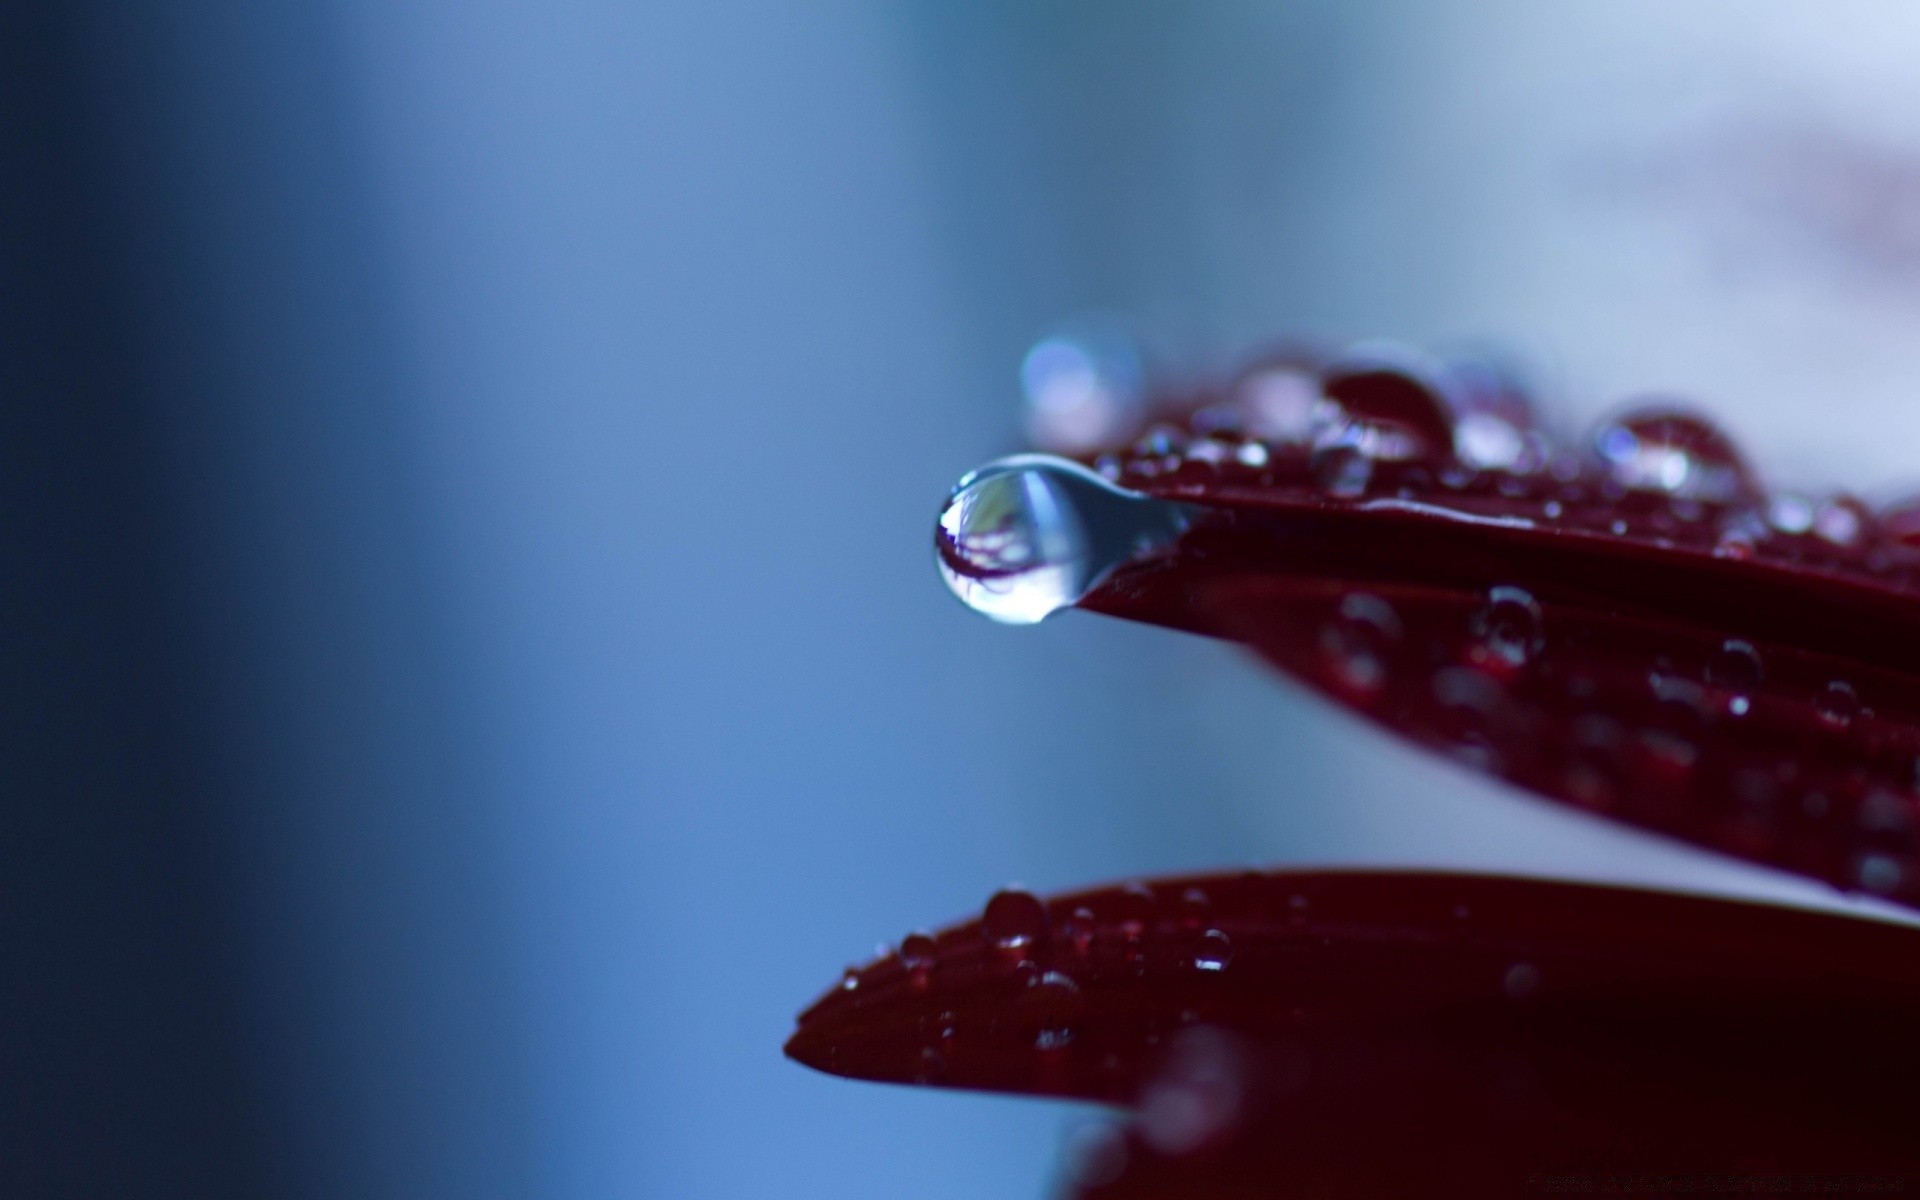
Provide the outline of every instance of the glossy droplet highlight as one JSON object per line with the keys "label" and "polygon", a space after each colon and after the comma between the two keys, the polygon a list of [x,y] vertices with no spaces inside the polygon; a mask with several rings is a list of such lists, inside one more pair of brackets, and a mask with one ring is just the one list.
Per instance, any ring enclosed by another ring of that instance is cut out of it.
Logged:
{"label": "glossy droplet highlight", "polygon": [[1021,1006],[1035,1023],[1034,1048],[1044,1051],[1063,1048],[1074,1039],[1083,1009],[1080,987],[1072,978],[1060,972],[1050,971],[1036,977],[1028,987]]}
{"label": "glossy droplet highlight", "polygon": [[1230,940],[1225,933],[1217,929],[1209,929],[1201,936],[1200,945],[1194,956],[1194,965],[1197,970],[1213,973],[1224,971],[1232,961],[1233,951]]}
{"label": "glossy droplet highlight", "polygon": [[1618,485],[1633,490],[1655,492],[1676,498],[1722,504],[1752,495],[1754,488],[1750,473],[1730,440],[1711,424],[1693,415],[1669,410],[1654,409],[1631,413],[1603,425],[1594,438],[1595,451],[1609,477]]}
{"label": "glossy droplet highlight", "polygon": [[1032,624],[1076,602],[1115,568],[1134,558],[1165,550],[1189,526],[1192,508],[1119,489],[1095,472],[1068,460],[1045,455],[1019,455],[992,463],[966,475],[955,488],[935,527],[936,556],[942,577],[955,595],[975,611],[1006,624]]}
{"label": "glossy droplet highlight", "polygon": [[1485,600],[1470,619],[1470,631],[1474,640],[1470,655],[1477,664],[1505,671],[1519,670],[1538,655],[1545,645],[1544,615],[1538,601],[1527,591],[1518,587],[1502,585],[1490,589]]}
{"label": "glossy droplet highlight", "polygon": [[1001,952],[1023,958],[1028,950],[1044,942],[1049,932],[1048,914],[1043,903],[1031,893],[1019,888],[1008,888],[997,893],[986,903],[982,919],[982,932],[988,943]]}

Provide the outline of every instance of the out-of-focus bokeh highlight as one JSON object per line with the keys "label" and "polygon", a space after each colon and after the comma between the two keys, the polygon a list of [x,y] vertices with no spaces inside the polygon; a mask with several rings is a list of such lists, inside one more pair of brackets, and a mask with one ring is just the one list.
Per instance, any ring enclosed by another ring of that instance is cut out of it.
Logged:
{"label": "out-of-focus bokeh highlight", "polygon": [[1011,879],[1044,889],[1171,870],[1282,862],[1466,863],[1818,898],[1771,879],[1535,808],[1325,713],[1222,646],[1073,615],[1011,631],[964,612],[935,578],[930,525],[962,471],[1026,443],[1091,445],[1151,376],[1219,370],[1283,337],[1389,337],[1437,350],[1490,346],[1519,364],[1567,431],[1640,391],[1688,397],[1721,417],[1770,479],[1893,495],[1920,477],[1920,12],[1902,3],[1340,3],[740,4],[13,0],[0,11],[0,605],[4,605],[0,1193],[23,1196],[992,1197],[1042,1195],[1070,1115],[1035,1103],[867,1087],[813,1075],[778,1056],[793,1012],[877,942],[962,915]]}

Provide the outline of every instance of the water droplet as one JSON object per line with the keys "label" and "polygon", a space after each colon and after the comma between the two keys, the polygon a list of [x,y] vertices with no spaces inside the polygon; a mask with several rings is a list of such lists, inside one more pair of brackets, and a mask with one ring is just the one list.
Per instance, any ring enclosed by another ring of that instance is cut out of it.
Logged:
{"label": "water droplet", "polygon": [[1267,447],[1261,442],[1245,442],[1235,451],[1235,458],[1241,465],[1255,469],[1263,468],[1269,464],[1270,456]]}
{"label": "water droplet", "polygon": [[1049,919],[1044,904],[1030,892],[1017,888],[1008,888],[996,893],[986,904],[982,920],[983,935],[992,946],[1004,953],[1024,958],[1029,950],[1045,942],[1049,931]]}
{"label": "water droplet", "polygon": [[1616,535],[1624,535],[1628,532],[1629,526],[1627,521],[1623,519],[1614,519],[1609,526],[1611,532]]}
{"label": "water droplet", "polygon": [[1745,695],[1735,695],[1728,700],[1727,707],[1729,714],[1736,717],[1743,717],[1749,713],[1751,706],[1751,700]]}
{"label": "water droplet", "polygon": [[1035,1048],[1043,1051],[1061,1049],[1074,1039],[1083,1007],[1080,989],[1075,981],[1064,973],[1050,971],[1036,977],[1028,987],[1021,1006],[1035,1024]]}
{"label": "water droplet", "polygon": [[850,966],[845,969],[840,985],[842,990],[851,992],[857,990],[861,984],[857,968]]}
{"label": "water droplet", "polygon": [[1752,477],[1732,443],[1715,427],[1696,416],[1663,408],[1628,413],[1603,425],[1595,435],[1594,447],[1610,480],[1630,490],[1658,492],[1673,497],[1722,504],[1753,494]]}
{"label": "water droplet", "polygon": [[1137,346],[1120,330],[1090,324],[1045,338],[1029,349],[1020,369],[1027,430],[1035,446],[1061,454],[1080,454],[1123,442],[1137,426],[1143,410],[1144,372]]}
{"label": "water droplet", "polygon": [[1194,509],[1117,488],[1091,470],[1067,460],[1043,455],[1019,455],[992,463],[966,475],[956,487],[936,526],[935,541],[940,572],[951,591],[974,610],[1003,623],[1030,624],[1078,601],[1118,565],[1170,546],[1189,525]]}
{"label": "water droplet", "polygon": [[1231,963],[1233,951],[1228,936],[1218,929],[1209,929],[1202,935],[1200,946],[1194,956],[1195,969],[1206,972],[1221,972]]}
{"label": "water droplet", "polygon": [[1518,587],[1502,585],[1490,589],[1485,600],[1470,619],[1470,630],[1475,642],[1469,653],[1476,664],[1506,671],[1518,670],[1539,654],[1545,644],[1544,615],[1540,605],[1530,593]]}
{"label": "water droplet", "polygon": [[1820,538],[1834,545],[1846,548],[1856,547],[1865,542],[1873,524],[1872,514],[1862,502],[1852,496],[1838,495],[1823,501],[1815,511],[1812,522],[1812,530]]}
{"label": "water droplet", "polygon": [[1077,907],[1061,924],[1061,936],[1076,953],[1084,955],[1090,950],[1096,931],[1096,915],[1087,907]]}
{"label": "water droplet", "polygon": [[1815,698],[1816,711],[1825,722],[1837,728],[1844,728],[1850,725],[1861,710],[1861,702],[1855,689],[1850,683],[1842,680],[1834,680]]}
{"label": "water droplet", "polygon": [[1180,924],[1187,929],[1196,928],[1206,920],[1211,908],[1211,901],[1203,889],[1196,887],[1189,887],[1182,892],[1177,904],[1177,914]]}
{"label": "water droplet", "polygon": [[1768,507],[1768,522],[1778,531],[1792,535],[1805,534],[1813,528],[1815,507],[1811,499],[1798,493],[1782,492],[1772,497]]}
{"label": "water droplet", "polygon": [[1502,989],[1509,998],[1516,1000],[1525,1000],[1536,994],[1541,986],[1542,976],[1538,967],[1530,963],[1520,962],[1510,966],[1503,975]]}
{"label": "water droplet", "polygon": [[1527,448],[1525,437],[1520,429],[1493,413],[1473,412],[1462,416],[1455,427],[1454,446],[1456,455],[1463,463],[1480,470],[1510,470],[1519,463]]}
{"label": "water droplet", "polygon": [[1564,508],[1561,502],[1557,500],[1547,500],[1542,507],[1543,515],[1550,520],[1557,520],[1563,516]]}
{"label": "water droplet", "polygon": [[1318,374],[1298,364],[1272,363],[1255,367],[1244,374],[1231,388],[1231,406],[1236,409],[1244,431],[1258,438],[1278,444],[1308,444],[1339,414],[1336,406],[1322,395]]}
{"label": "water droplet", "polygon": [[1343,597],[1336,615],[1322,626],[1319,642],[1335,680],[1349,690],[1361,693],[1373,693],[1385,684],[1394,655],[1404,633],[1397,614],[1389,602],[1375,595],[1355,592]]}
{"label": "water droplet", "polygon": [[1759,653],[1751,643],[1741,639],[1731,638],[1724,641],[1721,647],[1710,659],[1707,668],[1707,679],[1716,686],[1733,692],[1746,692],[1758,686],[1764,680],[1764,669]]}
{"label": "water droplet", "polygon": [[1400,347],[1374,344],[1355,347],[1323,374],[1323,393],[1338,404],[1347,421],[1330,436],[1375,461],[1403,461],[1437,458],[1451,451],[1456,443],[1453,422],[1437,386],[1429,381],[1434,373],[1422,358]]}
{"label": "water droplet", "polygon": [[913,984],[917,987],[925,988],[936,961],[936,942],[929,934],[916,932],[904,937],[900,944],[899,957]]}

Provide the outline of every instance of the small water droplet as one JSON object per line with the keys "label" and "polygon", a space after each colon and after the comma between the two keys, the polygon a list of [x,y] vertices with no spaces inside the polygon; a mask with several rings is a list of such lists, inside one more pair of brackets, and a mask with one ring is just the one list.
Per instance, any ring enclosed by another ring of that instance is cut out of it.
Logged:
{"label": "small water droplet", "polygon": [[1839,495],[1824,500],[1815,511],[1812,522],[1812,531],[1820,538],[1832,544],[1845,548],[1856,547],[1864,543],[1873,523],[1872,515],[1864,504],[1853,496]]}
{"label": "small water droplet", "polygon": [[1515,1000],[1525,1000],[1536,994],[1541,986],[1542,976],[1538,967],[1530,963],[1520,962],[1510,966],[1503,975],[1502,984],[1503,990],[1508,997]]}
{"label": "small water droplet", "polygon": [[1550,520],[1558,520],[1564,514],[1564,508],[1559,500],[1547,500],[1543,506],[1543,515]]}
{"label": "small water droplet", "polygon": [[1508,421],[1491,412],[1472,412],[1461,417],[1455,427],[1454,438],[1455,453],[1463,463],[1480,470],[1510,470],[1519,463],[1527,448],[1523,431]]}
{"label": "small water droplet", "polygon": [[1076,1033],[1083,1007],[1080,987],[1071,977],[1059,972],[1050,971],[1040,975],[1029,984],[1022,1006],[1035,1022],[1035,1048],[1044,1051],[1061,1049],[1072,1041]]}
{"label": "small water droplet", "polygon": [[1157,907],[1156,897],[1147,885],[1132,882],[1124,887],[1114,903],[1113,918],[1115,927],[1127,942],[1138,944],[1151,928]]}
{"label": "small water droplet", "polygon": [[1760,655],[1751,642],[1735,638],[1726,639],[1709,661],[1707,669],[1708,680],[1718,687],[1737,692],[1750,691],[1764,680],[1764,668]]}
{"label": "small water droplet", "polygon": [[1177,913],[1180,924],[1187,929],[1196,928],[1206,920],[1211,908],[1211,900],[1203,889],[1196,887],[1189,887],[1182,892],[1177,905]]}
{"label": "small water droplet", "polygon": [[1256,469],[1267,467],[1270,459],[1269,451],[1263,443],[1255,441],[1243,443],[1235,453],[1236,460],[1244,466]]}
{"label": "small water droplet", "polygon": [[1208,972],[1221,972],[1232,962],[1233,951],[1228,936],[1218,929],[1209,929],[1202,935],[1200,947],[1194,955],[1194,965],[1197,970]]}
{"label": "small water droplet", "polygon": [[1399,617],[1390,603],[1376,595],[1355,592],[1344,596],[1334,617],[1325,623],[1320,631],[1319,644],[1335,680],[1350,691],[1371,694],[1384,685],[1403,633]]}
{"label": "small water droplet", "polygon": [[1690,414],[1664,409],[1651,409],[1626,414],[1603,425],[1596,433],[1593,446],[1609,479],[1624,488],[1713,503],[1727,503],[1753,494],[1752,477],[1731,441],[1710,423]]}
{"label": "small water droplet", "polygon": [[899,957],[913,984],[918,987],[925,988],[936,961],[936,942],[931,936],[923,932],[915,932],[902,939],[899,950]]}
{"label": "small water droplet", "polygon": [[1045,942],[1049,932],[1049,919],[1044,904],[1030,892],[1017,888],[1008,888],[996,893],[986,904],[982,919],[982,932],[988,943],[1003,953],[1024,958],[1029,950]]}
{"label": "small water droplet", "polygon": [[1616,535],[1624,535],[1628,532],[1629,526],[1627,521],[1623,519],[1614,519],[1609,526],[1611,532]]}
{"label": "small water droplet", "polygon": [[1132,559],[1165,549],[1188,527],[1194,510],[1190,506],[1162,501],[1118,488],[1080,464],[1045,455],[1019,455],[992,463],[966,475],[956,487],[934,530],[941,577],[957,597],[980,613],[1006,624],[1031,624],[1075,603],[1115,568]]}
{"label": "small water droplet", "polygon": [[1027,430],[1035,446],[1061,454],[1080,454],[1124,441],[1137,426],[1143,410],[1144,372],[1140,354],[1131,339],[1118,329],[1090,324],[1051,335],[1035,344],[1025,356],[1020,370]]}
{"label": "small water droplet", "polygon": [[1541,606],[1530,593],[1519,587],[1501,585],[1491,589],[1470,620],[1470,630],[1475,642],[1469,654],[1477,664],[1505,671],[1517,671],[1538,655],[1545,646],[1545,622]]}
{"label": "small water droplet", "polygon": [[1861,702],[1855,689],[1850,683],[1842,680],[1834,680],[1815,698],[1816,711],[1825,722],[1834,727],[1843,728],[1849,726],[1861,710]]}
{"label": "small water droplet", "polygon": [[1363,344],[1352,349],[1324,373],[1322,387],[1326,396],[1338,404],[1347,421],[1332,434],[1333,439],[1375,461],[1407,461],[1438,458],[1453,450],[1455,442],[1454,424],[1436,384],[1432,383],[1433,367],[1411,350],[1384,344]]}
{"label": "small water droplet", "polygon": [[850,966],[845,969],[840,985],[842,990],[851,992],[857,990],[861,985],[857,968]]}
{"label": "small water droplet", "polygon": [[1772,497],[1768,507],[1768,522],[1778,531],[1792,535],[1805,534],[1813,528],[1815,509],[1813,501],[1805,495],[1791,492],[1782,492]]}
{"label": "small water droplet", "polygon": [[1727,707],[1729,714],[1736,717],[1743,717],[1749,713],[1751,706],[1751,700],[1745,695],[1736,695],[1728,699]]}
{"label": "small water droplet", "polygon": [[1096,925],[1095,913],[1085,907],[1077,907],[1061,924],[1061,934],[1063,939],[1076,953],[1084,955],[1089,952],[1095,935]]}

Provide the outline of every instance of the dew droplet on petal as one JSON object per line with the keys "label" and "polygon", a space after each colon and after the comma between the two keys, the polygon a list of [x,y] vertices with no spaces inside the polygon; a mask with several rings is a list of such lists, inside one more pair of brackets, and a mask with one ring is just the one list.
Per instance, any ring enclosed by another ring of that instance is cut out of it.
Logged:
{"label": "dew droplet on petal", "polygon": [[1060,931],[1063,941],[1077,953],[1083,955],[1088,952],[1094,939],[1096,928],[1095,914],[1087,907],[1077,907],[1061,924]]}
{"label": "dew droplet on petal", "polygon": [[1815,503],[1805,495],[1791,492],[1782,492],[1773,496],[1768,505],[1768,520],[1773,528],[1785,534],[1798,535],[1808,533],[1814,527]]}
{"label": "dew droplet on petal", "polygon": [[1201,936],[1199,949],[1194,954],[1194,967],[1205,972],[1221,972],[1232,962],[1233,951],[1228,935],[1217,929],[1209,929]]}
{"label": "dew droplet on petal", "polygon": [[1024,958],[1029,950],[1046,941],[1049,931],[1049,920],[1044,904],[1030,892],[1017,888],[1008,888],[996,893],[986,904],[982,919],[982,932],[989,944],[1004,953]]}
{"label": "dew droplet on petal", "polygon": [[1625,414],[1602,425],[1594,437],[1594,449],[1609,480],[1623,488],[1712,503],[1728,503],[1754,494],[1752,475],[1730,440],[1713,425],[1691,414],[1665,409],[1646,409]]}
{"label": "dew droplet on petal", "polygon": [[902,939],[899,949],[899,957],[912,982],[918,987],[925,987],[936,962],[936,942],[930,935],[922,932],[915,932]]}
{"label": "dew droplet on petal", "polygon": [[1824,541],[1843,548],[1852,548],[1864,544],[1873,526],[1873,516],[1866,506],[1856,498],[1846,495],[1837,495],[1824,500],[1814,511],[1811,526],[1813,532]]}
{"label": "dew droplet on petal", "polygon": [[1709,681],[1717,686],[1731,691],[1742,692],[1751,690],[1764,680],[1764,668],[1759,654],[1751,642],[1731,637],[1725,641],[1708,663],[1707,674]]}
{"label": "dew droplet on petal", "polygon": [[1476,663],[1506,671],[1519,670],[1538,655],[1545,646],[1544,614],[1537,600],[1523,588],[1507,585],[1493,587],[1470,619],[1470,631],[1474,641],[1470,653]]}
{"label": "dew droplet on petal", "polygon": [[960,480],[939,518],[935,532],[937,559],[943,579],[958,598],[975,610],[1002,623],[1030,624],[1074,603],[1118,565],[1170,546],[1189,525],[1191,507],[1162,501],[1117,488],[1100,475],[1074,462],[1045,455],[1018,455],[982,467]]}
{"label": "dew droplet on petal", "polygon": [[1030,983],[1020,1005],[1036,1025],[1034,1048],[1044,1051],[1061,1049],[1074,1039],[1083,1009],[1080,986],[1071,978],[1061,972],[1050,971],[1041,974]]}
{"label": "dew droplet on petal", "polygon": [[1331,435],[1341,444],[1350,446],[1370,459],[1384,461],[1436,460],[1453,452],[1455,441],[1453,421],[1437,384],[1430,381],[1434,371],[1421,357],[1401,347],[1378,345],[1357,346],[1323,373],[1323,393],[1340,407],[1346,423]]}

